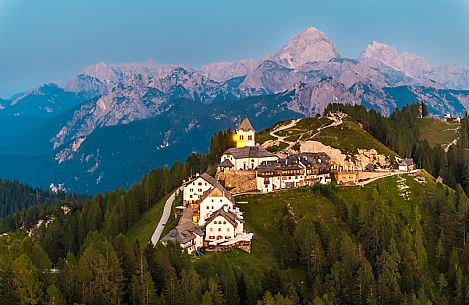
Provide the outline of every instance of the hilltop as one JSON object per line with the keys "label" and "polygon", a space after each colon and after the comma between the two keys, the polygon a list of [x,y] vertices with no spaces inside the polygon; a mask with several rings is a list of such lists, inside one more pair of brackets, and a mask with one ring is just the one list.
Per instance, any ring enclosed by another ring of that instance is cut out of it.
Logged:
{"label": "hilltop", "polygon": [[257,141],[264,147],[273,152],[284,154],[297,152],[320,151],[324,151],[332,158],[337,161],[353,163],[358,168],[364,168],[367,164],[372,163],[381,167],[389,167],[394,164],[399,156],[376,139],[361,127],[361,125],[345,113],[337,112],[339,113],[331,113],[326,116],[318,116],[307,118],[283,121],[261,131],[257,137]]}

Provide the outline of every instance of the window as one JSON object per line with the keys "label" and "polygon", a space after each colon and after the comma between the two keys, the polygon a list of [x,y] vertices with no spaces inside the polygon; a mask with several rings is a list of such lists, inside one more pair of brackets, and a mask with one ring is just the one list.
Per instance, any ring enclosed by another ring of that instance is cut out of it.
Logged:
{"label": "window", "polygon": [[252,139],[252,135],[248,135],[248,140],[251,141]]}
{"label": "window", "polygon": [[214,202],[214,199],[211,199],[211,202]]}
{"label": "window", "polygon": [[205,182],[205,186],[207,186],[207,182]]}
{"label": "window", "polygon": [[240,140],[244,140],[244,136],[242,135],[240,135],[239,138]]}
{"label": "window", "polygon": [[192,195],[190,195],[189,198],[192,198]]}
{"label": "window", "polygon": [[209,236],[209,239],[215,239],[215,236]]}
{"label": "window", "polygon": [[223,221],[223,224],[226,224],[226,221]]}
{"label": "window", "polygon": [[202,189],[198,189],[198,192],[202,192]]}
{"label": "window", "polygon": [[225,236],[225,239],[230,239],[230,236]]}
{"label": "window", "polygon": [[227,232],[230,232],[230,228],[227,228]]}
{"label": "window", "polygon": [[190,192],[193,192],[193,189],[191,187]]}
{"label": "window", "polygon": [[221,228],[218,228],[219,233],[221,230]]}
{"label": "window", "polygon": [[222,202],[222,199],[220,199],[220,202]]}
{"label": "window", "polygon": [[208,231],[213,232],[213,228],[209,228],[211,229]]}
{"label": "window", "polygon": [[198,185],[201,186],[202,186],[202,182],[199,182]]}

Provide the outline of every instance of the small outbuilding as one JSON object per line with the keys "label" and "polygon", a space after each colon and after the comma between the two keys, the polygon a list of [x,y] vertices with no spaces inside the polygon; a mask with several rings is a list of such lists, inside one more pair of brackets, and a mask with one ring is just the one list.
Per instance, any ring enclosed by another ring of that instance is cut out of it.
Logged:
{"label": "small outbuilding", "polygon": [[402,161],[399,165],[399,171],[407,172],[415,169],[415,164],[413,159],[409,158],[406,158],[402,160]]}

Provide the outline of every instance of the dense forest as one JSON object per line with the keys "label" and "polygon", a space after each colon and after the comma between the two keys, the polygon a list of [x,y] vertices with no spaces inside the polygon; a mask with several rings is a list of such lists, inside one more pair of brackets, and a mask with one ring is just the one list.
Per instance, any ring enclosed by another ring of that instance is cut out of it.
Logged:
{"label": "dense forest", "polygon": [[[403,156],[413,156],[426,169],[441,176],[455,187],[455,192],[444,185],[433,183],[425,187],[408,179],[422,189],[414,201],[403,199],[391,191],[394,181],[377,183],[364,189],[340,188],[333,186],[308,188],[272,195],[271,200],[283,208],[270,209],[267,205],[261,214],[278,213],[270,221],[256,228],[262,230],[269,226],[276,228],[271,239],[278,248],[270,267],[257,274],[249,266],[249,253],[209,254],[210,259],[202,260],[188,256],[175,244],[153,247],[128,239],[124,234],[150,206],[158,203],[190,175],[212,169],[225,149],[233,146],[231,131],[219,132],[212,139],[208,155],[193,154],[184,162],[151,171],[128,190],[121,189],[78,201],[67,197],[59,204],[26,209],[3,219],[0,224],[3,234],[0,238],[0,304],[211,304],[215,305],[274,304],[296,305],[303,304],[323,305],[342,304],[467,304],[469,300],[469,243],[465,229],[469,223],[469,201],[464,192],[465,180],[449,171],[449,166],[459,166],[452,156],[460,151],[459,162],[466,159],[464,138],[439,159],[434,155],[438,148],[430,148],[424,152],[432,156],[426,164],[415,124],[418,108],[410,106],[396,112],[389,118],[356,106],[346,106],[341,109],[361,123],[371,134]],[[311,206],[320,199],[328,213],[326,219],[302,211],[300,207]],[[232,259],[247,255],[248,265],[241,268]],[[467,133],[465,117],[460,131]],[[255,240],[254,248],[268,241]],[[261,255],[255,249],[252,257]],[[437,167],[435,161],[443,162]]]}
{"label": "dense forest", "polygon": [[56,204],[64,200],[68,197],[77,197],[73,193],[69,196],[63,192],[54,193],[37,188],[34,189],[29,186],[16,181],[12,181],[0,179],[0,218],[1,218],[22,210],[31,206]]}

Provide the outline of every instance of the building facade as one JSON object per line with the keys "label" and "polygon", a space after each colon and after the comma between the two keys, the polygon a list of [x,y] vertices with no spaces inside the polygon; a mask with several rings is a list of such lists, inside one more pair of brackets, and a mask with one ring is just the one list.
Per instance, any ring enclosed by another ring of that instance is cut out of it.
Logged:
{"label": "building facade", "polygon": [[263,192],[269,192],[280,189],[301,187],[304,186],[311,186],[317,183],[325,184],[330,182],[330,157],[324,153],[302,153],[290,155],[283,159],[279,159],[275,161],[267,161],[258,166],[256,170],[256,181],[257,189]]}
{"label": "building facade", "polygon": [[197,202],[204,193],[208,190],[213,187],[219,187],[222,185],[218,181],[206,173],[201,174],[203,175],[198,176],[184,185],[183,190],[183,201],[185,205],[191,204]]}
{"label": "building facade", "polygon": [[240,148],[248,146],[255,146],[255,131],[251,123],[247,117],[246,116],[240,125],[236,130],[235,132],[234,139],[236,143],[236,148]]}

